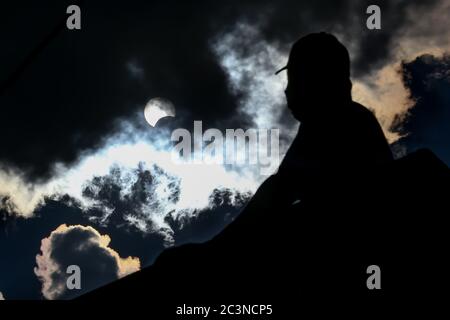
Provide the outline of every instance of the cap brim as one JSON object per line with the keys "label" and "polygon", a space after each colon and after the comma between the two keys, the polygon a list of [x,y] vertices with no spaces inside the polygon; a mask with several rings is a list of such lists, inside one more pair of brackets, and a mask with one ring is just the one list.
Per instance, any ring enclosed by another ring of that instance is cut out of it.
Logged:
{"label": "cap brim", "polygon": [[287,65],[277,71],[275,72],[275,76],[276,75],[282,71],[287,70],[288,66],[287,68]]}

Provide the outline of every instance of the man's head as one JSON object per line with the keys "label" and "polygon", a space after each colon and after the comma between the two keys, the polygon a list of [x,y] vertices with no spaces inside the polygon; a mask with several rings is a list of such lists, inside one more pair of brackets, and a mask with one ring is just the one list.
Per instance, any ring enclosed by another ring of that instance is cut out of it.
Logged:
{"label": "man's head", "polygon": [[289,108],[298,120],[303,121],[319,116],[323,116],[327,111],[332,111],[333,106],[347,100],[351,100],[350,61],[349,54],[346,48],[333,35],[321,32],[322,33],[313,33],[303,37],[293,44],[289,57],[287,66],[279,70],[277,73],[286,69],[288,77],[288,85],[286,89],[286,95]]}

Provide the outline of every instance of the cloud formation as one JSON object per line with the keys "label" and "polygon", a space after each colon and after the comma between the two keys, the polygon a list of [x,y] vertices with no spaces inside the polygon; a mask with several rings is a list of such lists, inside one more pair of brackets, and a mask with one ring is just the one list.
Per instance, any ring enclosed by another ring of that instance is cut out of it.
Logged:
{"label": "cloud formation", "polygon": [[[41,253],[36,256],[36,262],[37,266],[34,270],[36,275],[42,283],[42,294],[47,299],[67,299],[88,291],[131,273],[140,270],[140,262],[138,258],[131,257],[121,258],[118,253],[108,246],[111,240],[108,235],[101,235],[98,231],[91,227],[78,225],[70,226],[63,224],[57,228],[46,238],[42,239],[41,244]],[[81,290],[68,290],[66,284],[67,278],[71,275],[66,273],[67,267],[71,265],[76,265],[80,267],[81,271]]]}
{"label": "cloud formation", "polygon": [[298,123],[293,118],[286,107],[284,91],[287,81],[285,73],[276,76],[274,72],[286,63],[287,54],[264,39],[261,31],[255,26],[244,23],[237,23],[228,33],[222,34],[213,41],[212,48],[227,76],[229,89],[236,95],[240,97],[238,104],[237,114],[247,118],[251,119],[250,128],[267,129],[275,128],[280,129],[281,139],[280,151],[283,156],[298,130]]}
{"label": "cloud formation", "polygon": [[392,130],[399,132],[403,137],[396,145],[398,147],[404,147],[403,152],[410,152],[416,149],[426,147],[432,149],[445,163],[450,164],[450,154],[449,145],[450,129],[449,125],[450,121],[450,55],[441,55],[443,56],[423,55],[418,57],[412,61],[402,63],[402,76],[405,83],[409,89],[411,101],[415,101],[414,107],[409,110],[403,118],[399,118],[393,125]]}
{"label": "cloud formation", "polygon": [[117,166],[113,167],[107,175],[96,176],[91,180],[86,182],[83,189],[83,196],[93,203],[89,214],[92,220],[104,225],[112,224],[118,226],[132,227],[143,233],[155,232],[164,235],[168,244],[172,244],[173,230],[165,223],[165,218],[168,213],[176,210],[176,205],[180,197],[180,179],[166,173],[163,169],[156,165],[147,169],[142,161],[134,170]]}
{"label": "cloud formation", "polygon": [[3,295],[1,291],[0,293],[0,300],[5,300],[5,299]]}
{"label": "cloud formation", "polygon": [[25,217],[30,217],[33,213],[35,209],[44,203],[45,198],[50,192],[49,184],[30,183],[19,171],[12,169],[8,169],[4,167],[0,166],[0,210],[4,210],[9,214],[18,214]]}
{"label": "cloud formation", "polygon": [[[213,189],[213,184],[202,191],[202,187],[194,184],[186,184],[185,176],[178,177],[169,173],[157,165],[149,166],[141,161],[136,168],[114,166],[106,175],[94,177],[85,183],[83,189],[83,197],[92,204],[86,213],[92,221],[104,226],[112,225],[118,228],[131,229],[145,234],[150,233],[157,233],[163,236],[167,247],[175,243],[174,234],[184,226],[182,222],[196,217],[201,213],[209,212],[217,207],[217,203],[220,199],[230,207],[227,208],[235,213],[243,206],[242,199],[248,199],[249,191],[245,192],[235,186],[229,188],[218,186]],[[204,176],[200,168],[199,175],[195,180],[202,180]],[[168,221],[181,222],[172,226]]]}
{"label": "cloud formation", "polygon": [[[264,177],[255,176],[255,168],[230,168],[206,166],[170,166],[167,132],[177,125],[191,130],[193,119],[203,119],[204,130],[211,126],[224,127],[261,128],[276,127],[281,129],[281,157],[289,146],[298,125],[286,111],[283,89],[286,80],[284,75],[273,76],[274,70],[285,64],[290,44],[301,35],[312,31],[325,30],[335,33],[350,49],[353,65],[353,97],[374,111],[391,143],[411,132],[395,129],[416,103],[403,76],[401,61],[413,61],[418,53],[447,51],[449,47],[449,31],[444,27],[449,6],[445,1],[433,1],[422,4],[416,1],[381,2],[383,29],[375,32],[365,29],[365,3],[343,5],[335,3],[304,3],[285,0],[275,3],[267,1],[249,5],[244,1],[239,12],[221,4],[207,12],[194,6],[168,8],[163,4],[156,20],[148,21],[136,11],[144,12],[149,4],[142,3],[133,8],[126,8],[133,19],[121,20],[121,28],[134,31],[121,41],[116,40],[117,34],[106,34],[105,42],[100,44],[93,37],[101,21],[116,29],[111,17],[100,15],[91,23],[83,41],[95,41],[93,47],[106,45],[107,39],[125,46],[127,54],[122,54],[120,45],[107,61],[92,53],[94,75],[106,80],[73,84],[68,95],[46,101],[45,90],[37,94],[21,95],[38,100],[22,105],[50,105],[49,109],[39,110],[42,127],[48,122],[61,124],[51,132],[28,126],[11,144],[13,151],[0,156],[0,210],[28,218],[49,198],[67,195],[78,201],[84,211],[101,206],[105,216],[117,209],[118,202],[109,197],[90,196],[84,185],[106,176],[117,166],[122,173],[135,171],[140,161],[145,162],[146,170],[156,165],[179,181],[178,209],[200,210],[209,206],[208,199],[214,189],[224,187],[243,192],[254,191]],[[166,123],[166,131],[148,127],[142,115],[142,109],[149,98],[159,94],[170,99],[176,105],[178,117]],[[140,40],[166,24],[165,16],[178,11],[183,13],[182,19],[196,37],[189,39],[169,36],[179,30],[174,26],[169,27],[166,34],[157,34],[151,42]],[[151,209],[153,217],[149,220],[147,213],[127,215],[127,221],[140,228],[149,228],[149,221],[158,220],[158,210]],[[40,85],[38,74],[32,73],[28,82],[18,87],[4,97],[11,107],[18,103],[16,95],[33,83]],[[84,44],[76,50],[73,70],[76,75],[92,65],[84,60]],[[94,118],[82,115],[93,110],[90,103],[83,103],[87,96],[96,101]],[[123,191],[131,184],[123,179],[114,184]],[[186,53],[183,65],[178,65],[177,51]],[[52,63],[48,74],[55,72],[54,82],[60,70]],[[36,63],[39,71],[49,62],[45,59]],[[422,23],[421,17],[438,22],[434,24]],[[39,152],[29,157],[21,153],[35,150]],[[73,87],[84,93],[80,97],[74,93]],[[21,128],[11,118],[15,131]],[[147,223],[142,225],[142,215],[147,216]],[[58,139],[48,138],[57,131]],[[62,49],[57,42],[55,54]],[[95,5],[89,4],[88,10],[95,10]],[[199,18],[194,25],[190,18]],[[12,108],[13,115],[21,108]],[[112,13],[120,8],[112,6]],[[404,126],[412,131],[416,127]],[[159,23],[159,28],[151,28]]]}
{"label": "cloud formation", "polygon": [[[300,36],[310,32],[322,30],[344,35],[344,42],[349,43],[354,57],[353,66],[354,76],[360,77],[378,70],[391,63],[399,51],[397,44],[403,40],[413,42],[417,39],[441,38],[447,35],[444,1],[378,1],[382,11],[382,29],[372,32],[365,27],[366,9],[371,1],[295,1],[291,0],[254,2],[234,0],[211,4],[203,1],[193,3],[156,1],[138,1],[130,5],[109,3],[106,15],[102,2],[88,2],[83,7],[83,24],[89,26],[76,34],[64,30],[45,51],[0,98],[2,106],[2,118],[7,119],[0,128],[0,135],[7,136],[0,151],[0,162],[24,173],[27,180],[34,182],[53,178],[56,163],[71,167],[87,152],[98,149],[106,138],[117,132],[119,123],[141,109],[150,98],[161,96],[172,101],[180,115],[178,125],[185,127],[195,119],[202,119],[208,128],[247,127],[252,124],[252,118],[238,113],[241,96],[227,86],[228,76],[215,56],[212,41],[228,33],[235,25],[244,23],[258,30],[261,37],[250,39],[256,35],[242,28],[238,32],[245,45],[240,48],[241,52],[254,53],[256,48],[246,45],[261,41],[284,53],[288,51],[290,44]],[[25,53],[30,51],[28,44],[40,39],[51,30],[65,8],[62,3],[50,8],[30,4],[21,9],[22,23],[1,32],[6,46],[14,48],[0,53],[0,60],[9,62],[5,77],[17,66]],[[46,23],[36,24],[29,16],[46,16]],[[442,21],[439,25],[446,33],[437,33],[436,24],[427,24],[420,21]],[[4,12],[16,12],[15,4],[7,4]],[[444,41],[427,40],[439,46]],[[148,12],[159,12],[149,19]],[[25,36],[20,30],[30,30]],[[15,39],[19,37],[23,39],[19,44]]]}

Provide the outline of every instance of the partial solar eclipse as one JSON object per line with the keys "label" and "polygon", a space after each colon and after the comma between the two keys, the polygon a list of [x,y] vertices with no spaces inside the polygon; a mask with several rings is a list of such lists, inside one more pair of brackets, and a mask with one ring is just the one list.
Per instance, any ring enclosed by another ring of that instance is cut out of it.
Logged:
{"label": "partial solar eclipse", "polygon": [[175,108],[173,104],[169,100],[162,98],[156,97],[158,98],[152,98],[146,105],[144,111],[144,115],[147,122],[154,128],[156,124],[161,118],[170,117],[175,117]]}

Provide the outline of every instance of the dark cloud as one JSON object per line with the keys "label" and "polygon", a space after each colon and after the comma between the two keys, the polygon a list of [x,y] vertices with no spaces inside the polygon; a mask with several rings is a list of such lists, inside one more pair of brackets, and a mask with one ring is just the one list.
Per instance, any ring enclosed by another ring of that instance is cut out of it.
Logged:
{"label": "dark cloud", "polygon": [[[357,11],[365,13],[367,7],[371,4],[375,4],[379,6],[381,10],[382,25],[380,30],[375,31],[366,29],[366,24],[367,14],[359,15],[355,25],[349,33],[348,40],[353,42],[356,38],[357,49],[352,66],[353,75],[357,77],[376,70],[392,59],[392,56],[395,52],[397,32],[405,28],[407,29],[415,24],[414,18],[418,18],[417,14],[411,14],[425,10],[429,7],[433,7],[439,1],[435,0],[425,2],[423,1],[392,1],[387,0],[383,1],[366,1],[358,2]],[[342,31],[345,35],[349,30],[344,26]]]}
{"label": "dark cloud", "polygon": [[[138,168],[131,170],[125,168],[113,167],[108,175],[98,176],[87,182],[83,191],[84,197],[96,202],[86,213],[90,221],[105,227],[123,228],[131,233],[152,234],[160,234],[166,238],[166,246],[182,244],[188,242],[206,241],[216,234],[237,216],[241,209],[251,196],[251,193],[244,193],[227,188],[215,188],[209,197],[209,204],[204,208],[181,208],[176,206],[180,196],[180,180],[168,174],[162,169],[155,165],[149,171],[141,163]],[[160,223],[162,218],[165,223]]]}
{"label": "dark cloud", "polygon": [[[28,171],[28,177],[48,177],[55,161],[70,163],[76,160],[80,151],[98,147],[104,137],[115,129],[115,120],[122,117],[131,117],[150,97],[163,96],[172,100],[179,109],[179,115],[198,114],[199,107],[213,110],[219,117],[228,114],[233,105],[233,99],[226,89],[225,75],[208,51],[208,32],[205,11],[198,12],[188,6],[167,3],[153,4],[137,3],[131,6],[114,5],[110,3],[90,3],[83,6],[83,29],[77,32],[62,30],[59,36],[43,51],[15,84],[7,90],[1,100],[4,119],[8,119],[1,127],[1,135],[9,138],[4,140],[0,157],[4,161]],[[132,60],[145,71],[145,81],[137,79],[128,67]],[[27,25],[26,10],[23,14],[25,24],[32,32],[32,25]],[[33,5],[26,9],[32,16]],[[54,15],[53,20],[58,21],[62,16]],[[46,14],[42,18],[51,19]]]}
{"label": "dark cloud", "polygon": [[251,193],[240,193],[227,188],[213,190],[210,199],[210,205],[206,208],[202,210],[197,210],[194,214],[187,216],[181,216],[175,217],[170,214],[166,217],[166,220],[174,231],[174,239],[176,245],[195,242],[203,242],[208,240],[219,233],[227,225],[237,217],[241,210],[251,197]]}
{"label": "dark cloud", "polygon": [[[227,88],[227,76],[211,50],[211,40],[231,28],[238,21],[245,20],[261,26],[263,37],[273,44],[280,44],[285,49],[299,36],[307,32],[322,30],[342,32],[360,50],[353,69],[358,73],[365,72],[384,61],[390,54],[389,46],[396,29],[406,24],[405,10],[419,5],[416,1],[379,2],[383,17],[383,30],[370,33],[365,27],[365,9],[370,2],[363,1],[356,5],[350,1],[284,1],[226,1],[220,3],[207,1],[138,1],[126,4],[87,0],[82,6],[82,31],[60,30],[56,37],[33,61],[13,85],[8,88],[0,98],[2,113],[0,161],[27,171],[26,179],[48,178],[55,162],[70,164],[77,160],[82,151],[96,149],[117,127],[117,120],[132,117],[151,97],[162,96],[172,100],[177,109],[178,118],[171,126],[192,124],[192,119],[202,119],[205,127],[248,127],[252,120],[236,113],[239,97]],[[0,30],[6,45],[0,56],[2,73],[0,79],[4,80],[24,58],[65,16],[66,3],[60,1],[56,7],[53,2],[42,1],[18,7],[11,3],[2,10],[11,26]],[[19,21],[12,20],[8,16],[20,17]],[[242,48],[251,52],[252,47]]]}
{"label": "dark cloud", "polygon": [[33,268],[36,263],[35,258],[36,254],[39,250],[41,240],[47,236],[60,225],[65,223],[73,225],[78,224],[86,225],[90,222],[84,218],[78,209],[68,207],[60,203],[52,201],[48,201],[46,205],[36,211],[36,216],[32,219],[24,219],[13,216],[9,217],[0,231],[0,249],[2,262],[0,265],[0,274],[4,275],[1,280],[3,292],[6,294],[8,299],[39,299],[43,296],[40,293],[41,285],[33,271]]}
{"label": "dark cloud", "polygon": [[164,248],[164,239],[161,235],[154,233],[144,234],[140,232],[133,232],[134,229],[119,228],[115,225],[104,226],[91,220],[86,212],[82,211],[77,205],[77,201],[66,196],[58,201],[47,199],[46,204],[38,210],[33,218],[27,219],[11,217],[0,231],[0,250],[2,254],[0,268],[0,274],[5,275],[1,280],[3,293],[5,293],[8,299],[42,299],[41,288],[41,283],[37,278],[33,271],[36,264],[36,254],[40,249],[41,240],[48,237],[50,233],[63,224],[74,225],[93,226],[101,235],[108,234],[111,239],[110,247],[125,257],[131,256],[139,257],[142,266],[150,265]]}
{"label": "dark cloud", "polygon": [[405,136],[397,142],[396,146],[406,148],[407,153],[416,149],[426,147],[431,149],[444,161],[450,165],[450,151],[449,147],[450,129],[450,56],[446,55],[442,57],[435,57],[431,55],[423,55],[410,62],[402,62],[402,68],[403,80],[411,95],[411,99],[415,100],[415,105],[410,109],[405,119],[399,119],[394,125],[393,130],[397,131]]}
{"label": "dark cloud", "polygon": [[162,169],[156,165],[152,166],[151,171],[145,168],[142,162],[137,168],[130,170],[116,166],[111,169],[109,174],[102,176],[96,176],[91,180],[86,182],[83,192],[84,197],[95,202],[93,207],[88,213],[92,220],[104,225],[112,224],[118,227],[133,228],[145,233],[153,231],[158,232],[161,226],[155,225],[154,219],[159,215],[164,215],[172,206],[178,202],[180,191],[180,179],[168,174]]}
{"label": "dark cloud", "polygon": [[[34,269],[35,273],[42,282],[42,294],[47,299],[63,299],[70,298],[98,287],[140,269],[140,262],[138,258],[129,257],[125,259],[121,258],[118,253],[109,247],[110,239],[109,235],[101,235],[98,231],[91,227],[78,226],[68,226],[64,224],[60,226],[51,233],[49,237],[42,240],[41,247],[41,253],[36,256],[37,267]],[[81,271],[81,289],[72,291],[67,289],[66,281],[70,275],[65,272],[70,265],[75,265],[79,267]]]}

